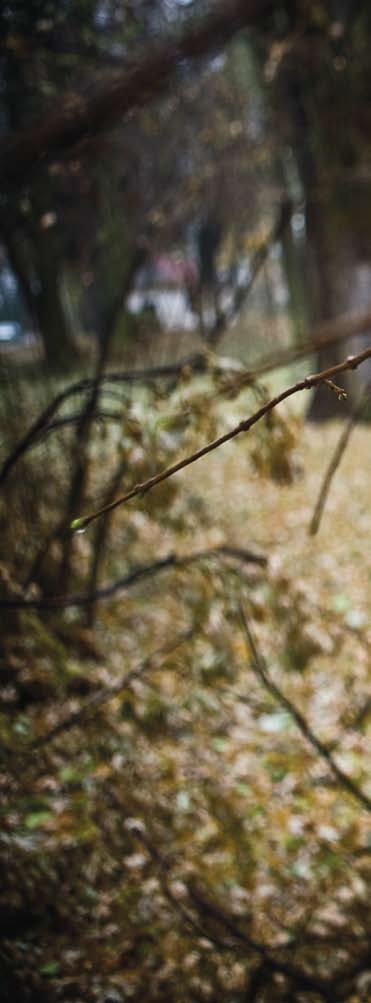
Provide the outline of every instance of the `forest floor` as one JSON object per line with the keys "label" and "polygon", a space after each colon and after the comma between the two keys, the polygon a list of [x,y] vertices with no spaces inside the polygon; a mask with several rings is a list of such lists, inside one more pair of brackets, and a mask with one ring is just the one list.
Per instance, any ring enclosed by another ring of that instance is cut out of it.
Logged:
{"label": "forest floor", "polygon": [[371,509],[369,501],[371,482],[369,458],[370,430],[369,425],[358,425],[352,434],[350,442],[332,484],[319,531],[314,537],[309,534],[309,526],[323,477],[343,428],[342,422],[330,422],[323,425],[304,424],[300,436],[297,453],[299,476],[290,484],[278,484],[270,479],[252,475],[244,439],[226,447],[199,463],[197,472],[190,470],[182,474],[185,484],[191,484],[195,475],[198,489],[209,505],[220,533],[232,542],[257,546],[294,579],[307,581],[319,589],[319,600],[335,609],[357,609],[364,625],[371,624],[371,551],[368,545],[371,533]]}
{"label": "forest floor", "polygon": [[[284,425],[254,430],[176,475],[177,491],[187,514],[184,523],[168,518],[168,499],[157,488],[137,507],[118,512],[105,578],[118,573],[130,550],[132,560],[148,563],[175,550],[180,557],[223,544],[267,556],[267,569],[213,561],[168,570],[99,606],[96,631],[88,631],[69,616],[58,628],[58,644],[32,620],[19,621],[29,636],[25,671],[18,636],[14,669],[37,681],[30,708],[15,706],[14,741],[36,740],[81,710],[92,697],[136,672],[116,695],[49,740],[21,771],[4,809],[5,835],[1,850],[7,876],[0,912],[9,907],[14,929],[5,944],[5,999],[16,998],[10,967],[23,987],[22,1000],[164,1001],[247,999],[245,988],[255,969],[255,955],[234,945],[224,956],[213,941],[215,927],[201,907],[203,934],[184,925],[183,906],[198,915],[188,882],[193,882],[243,925],[248,936],[271,947],[275,959],[288,959],[294,942],[297,965],[330,979],[362,951],[369,932],[369,827],[361,796],[369,794],[369,720],[371,629],[371,536],[369,426],[357,425],[333,483],[317,536],[309,536],[308,529],[324,472],[343,427],[335,422],[319,427],[302,423],[303,400],[281,409]],[[182,636],[185,629],[192,637],[148,670],[142,660]],[[370,984],[362,964],[348,998],[365,1002]],[[240,399],[220,405],[229,426],[242,418],[244,404]],[[269,977],[264,1000],[283,1002],[286,989]],[[83,568],[90,549],[90,531],[76,541],[77,558]],[[356,785],[355,796],[334,774],[333,763]],[[254,642],[241,628],[240,603],[245,611]],[[56,676],[55,692],[44,694],[47,674]],[[314,748],[313,734],[325,751]]]}

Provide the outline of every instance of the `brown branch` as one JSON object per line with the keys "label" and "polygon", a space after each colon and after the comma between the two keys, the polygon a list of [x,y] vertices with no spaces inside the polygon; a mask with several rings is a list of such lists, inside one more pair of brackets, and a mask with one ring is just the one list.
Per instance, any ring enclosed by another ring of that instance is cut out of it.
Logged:
{"label": "brown branch", "polygon": [[35,420],[23,437],[3,462],[0,472],[0,487],[5,482],[12,469],[18,461],[28,450],[48,426],[55,414],[70,397],[76,396],[93,390],[99,383],[102,389],[111,384],[153,383],[157,379],[170,379],[179,377],[185,368],[189,368],[198,373],[204,373],[208,367],[207,357],[204,353],[186,357],[179,363],[142,370],[121,371],[104,374],[99,378],[87,378],[80,380],[61,391],[47,406]]}
{"label": "brown branch", "polygon": [[[200,937],[206,937],[216,946],[222,950],[229,950],[233,949],[233,944],[209,934],[208,930],[199,923],[188,909],[174,894],[171,888],[170,880],[171,876],[170,865],[168,859],[159,851],[152,838],[148,837],[148,832],[143,824],[140,823],[129,829],[133,833],[138,841],[145,847],[152,861],[157,866],[159,880],[163,894],[170,904],[172,908],[179,916],[181,920],[190,931]],[[188,890],[187,886],[184,887]]]}
{"label": "brown branch", "polygon": [[272,950],[259,942],[246,933],[231,915],[208,897],[204,893],[194,882],[188,882],[187,887],[191,898],[197,906],[202,916],[207,916],[219,925],[225,928],[234,939],[243,944],[260,956],[271,971],[283,974],[295,983],[303,991],[318,994],[330,1003],[334,1003],[330,985],[326,984],[323,980],[315,977],[291,963],[280,959],[272,955]]}
{"label": "brown branch", "polygon": [[139,243],[135,248],[130,262],[124,273],[120,287],[107,311],[100,338],[99,352],[96,364],[95,378],[76,430],[74,457],[74,465],[66,508],[62,518],[55,531],[55,537],[63,536],[63,548],[60,575],[62,589],[67,587],[71,571],[73,548],[73,540],[70,533],[63,533],[68,528],[74,513],[84,502],[89,472],[89,461],[88,450],[93,424],[93,417],[98,405],[101,387],[101,382],[108,357],[110,347],[120,313],[132,286],[135,275],[144,262],[148,251]]}
{"label": "brown branch", "polygon": [[226,433],[179,461],[148,479],[135,485],[127,492],[109,504],[86,516],[74,519],[71,525],[71,530],[76,531],[84,529],[92,522],[107,511],[111,511],[139,495],[143,495],[159,484],[238,436],[249,431],[255,424],[282,402],[295,394],[304,390],[308,390],[345,371],[354,369],[371,356],[371,347],[355,356],[350,356],[342,362],[321,372],[305,378],[265,403],[259,410]]}
{"label": "brown branch", "polygon": [[253,371],[259,376],[279,368],[283,368],[322,349],[339,343],[359,334],[368,334],[371,327],[371,309],[365,311],[346,313],[330,321],[316,326],[306,340],[297,347],[284,350],[261,361]]}
{"label": "brown branch", "polygon": [[245,995],[244,997],[245,1003],[255,1003],[261,992],[264,986],[266,988],[272,974],[268,969],[263,958],[252,971],[249,977]]}
{"label": "brown branch", "polygon": [[124,591],[143,579],[150,577],[164,570],[175,566],[176,562],[175,555],[171,554],[165,558],[148,565],[138,567],[125,576],[112,583],[97,590],[95,594],[71,594],[24,599],[16,597],[0,599],[0,609],[21,609],[54,610],[87,606],[92,603],[109,598],[120,591]]}
{"label": "brown branch", "polygon": [[23,437],[3,462],[0,472],[0,485],[3,485],[14,466],[20,458],[24,455],[39,436],[46,428],[56,412],[69,396],[80,393],[86,389],[86,383],[90,386],[90,381],[85,380],[60,392],[47,406],[33,423]]}
{"label": "brown branch", "polygon": [[0,609],[14,610],[19,609],[56,610],[77,607],[86,607],[108,598],[135,585],[142,580],[150,578],[164,570],[183,568],[204,559],[225,556],[249,564],[254,564],[261,567],[266,567],[267,559],[264,555],[248,550],[223,544],[181,557],[173,553],[151,564],[139,566],[125,576],[93,592],[90,591],[86,594],[72,594],[56,596],[48,596],[28,599],[16,596],[0,599]]}
{"label": "brown branch", "polygon": [[234,389],[240,391],[243,387],[255,382],[260,377],[281,368],[285,368],[321,350],[338,344],[349,339],[355,335],[369,333],[371,326],[371,310],[361,312],[349,313],[340,316],[334,320],[316,326],[307,339],[297,346],[281,350],[257,361],[253,369],[243,371],[235,376]]}
{"label": "brown branch", "polygon": [[[48,438],[50,434],[57,432],[66,427],[77,425],[81,420],[81,414],[80,413],[60,417],[45,427],[39,434],[38,438],[32,441],[31,447],[37,446]],[[92,413],[91,420],[95,422],[118,421],[122,421],[122,412],[116,411],[101,410]]]}
{"label": "brown branch", "polygon": [[[218,948],[224,951],[236,950],[236,942],[259,956],[265,969],[272,973],[279,973],[289,978],[303,991],[318,994],[329,1003],[333,1003],[330,986],[323,980],[309,974],[304,970],[273,955],[273,949],[258,941],[241,928],[237,921],[218,904],[210,900],[192,878],[183,882],[191,905],[195,907],[200,918],[196,920],[187,907],[173,895],[169,879],[171,875],[170,864],[148,835],[145,826],[140,823],[130,829],[141,844],[145,846],[152,860],[158,868],[161,887],[167,899],[183,921],[199,936],[205,937]],[[228,940],[223,939],[205,923],[205,919],[225,929],[232,939]]]}
{"label": "brown branch", "polygon": [[[95,597],[97,593],[101,567],[105,553],[106,543],[109,532],[112,515],[108,510],[97,524],[94,540],[92,542],[92,550],[88,583],[88,592],[93,597],[86,610],[86,618],[87,626],[92,627],[95,619],[97,601]],[[107,489],[104,500],[104,504],[108,505],[113,501],[121,487],[122,481],[127,468],[127,458],[121,456],[115,470]]]}
{"label": "brown branch", "polygon": [[336,447],[325,472],[308,531],[310,535],[314,535],[318,532],[332,482],[347,447],[351,435],[363,411],[370,394],[370,386],[366,386],[359,400],[353,410],[337,442]]}
{"label": "brown branch", "polygon": [[[96,536],[92,548],[92,556],[91,569],[89,577],[89,592],[90,600],[86,602],[87,610],[87,626],[92,626],[95,616],[95,608],[99,599],[98,578],[104,552],[105,543],[109,528],[109,523],[111,514],[108,509],[98,523]],[[245,549],[237,548],[223,543],[217,547],[204,551],[197,555],[191,555],[185,559],[177,559],[177,566],[195,561],[203,557],[222,555],[236,559],[246,563],[254,563],[266,568],[267,560],[264,555],[254,553]],[[126,468],[126,460],[121,459],[107,491],[106,500],[106,505],[114,498],[120,486],[123,475]]]}
{"label": "brown branch", "polygon": [[[95,374],[88,387],[89,391],[77,425],[74,446],[72,474],[68,494],[65,511],[44,541],[33,562],[25,584],[27,585],[41,574],[41,570],[53,542],[59,538],[62,542],[62,554],[60,574],[60,581],[63,589],[67,588],[71,569],[73,546],[73,539],[68,530],[74,511],[83,503],[88,477],[89,464],[88,459],[88,449],[94,416],[98,406],[100,392],[110,345],[120,311],[131,288],[136,272],[145,259],[147,252],[145,247],[139,242],[135,249],[119,290],[108,310],[102,327],[99,350],[95,368]],[[35,442],[35,427],[29,433],[6,462],[5,476],[9,473],[10,465],[27,449]],[[42,419],[42,415],[36,425],[39,430]]]}
{"label": "brown branch", "polygon": [[240,603],[240,612],[242,627],[253,658],[253,669],[265,688],[287,711],[305,738],[318,754],[327,764],[340,786],[353,796],[366,810],[371,811],[371,800],[352,779],[338,765],[326,745],[317,737],[300,711],[271,678],[263,654],[259,651],[256,641],[249,624],[242,603]]}
{"label": "brown branch", "polygon": [[62,157],[78,144],[97,136],[112,128],[133,109],[151,103],[156,96],[165,92],[184,60],[194,62],[201,57],[225,45],[238,30],[258,23],[275,8],[274,0],[230,0],[227,6],[223,1],[215,4],[212,12],[204,18],[190,18],[182,34],[177,36],[173,33],[157,44],[152,44],[130,65],[101,84],[88,96],[76,96],[70,101],[66,100],[41,122],[4,144],[0,168],[0,179],[9,187],[28,177],[30,172],[47,159]]}
{"label": "brown branch", "polygon": [[94,715],[102,706],[118,695],[134,681],[144,675],[161,667],[168,656],[173,654],[180,646],[190,640],[193,632],[189,629],[169,644],[160,648],[139,663],[136,667],[116,682],[101,689],[87,698],[81,707],[63,719],[45,734],[40,736],[28,745],[26,749],[20,751],[21,756],[36,752],[61,734],[80,724],[88,716]]}
{"label": "brown branch", "polygon": [[[286,349],[261,360],[253,369],[237,372],[234,366],[231,371],[234,376],[234,387],[239,390],[255,381],[259,377],[267,373],[287,366],[325,347],[336,344],[353,336],[371,330],[371,311],[360,313],[343,315],[328,323],[316,327],[309,338],[297,348]],[[215,373],[226,372],[225,363],[211,360],[206,353],[197,353],[186,357],[176,363],[145,369],[112,372],[104,374],[101,379],[101,388],[119,384],[146,383],[150,384],[158,380],[177,380],[187,368],[195,374],[203,374],[208,370]],[[87,378],[70,385],[58,394],[38,417],[4,461],[0,471],[0,487],[4,483],[14,466],[30,447],[33,442],[48,424],[56,412],[70,397],[89,392],[97,381],[93,378]]]}

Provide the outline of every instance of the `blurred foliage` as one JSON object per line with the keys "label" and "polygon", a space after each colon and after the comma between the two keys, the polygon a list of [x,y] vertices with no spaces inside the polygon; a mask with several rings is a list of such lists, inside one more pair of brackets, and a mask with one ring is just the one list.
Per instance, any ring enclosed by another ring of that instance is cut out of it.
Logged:
{"label": "blurred foliage", "polygon": [[[214,249],[222,289],[248,269],[265,241],[284,193],[297,204],[296,223],[270,257],[271,271],[286,267],[291,296],[294,282],[288,263],[296,256],[296,299],[319,320],[351,305],[356,269],[369,258],[369,11],[366,4],[303,2],[277,4],[253,38],[240,37],[225,54],[200,60],[196,73],[183,64],[170,93],[130,115],[113,133],[40,170],[39,176],[3,193],[0,205],[1,240],[28,307],[31,326],[41,333],[53,376],[44,381],[39,358],[1,358],[1,460],[5,459],[47,400],[67,386],[62,371],[69,345],[87,358],[74,375],[83,381],[44,424],[3,485],[0,500],[1,706],[0,961],[4,1000],[88,1003],[194,1003],[367,1003],[370,992],[370,832],[367,823],[370,635],[367,603],[371,570],[364,542],[369,534],[367,439],[355,439],[345,478],[333,487],[325,536],[303,542],[325,455],[337,428],[316,434],[285,407],[269,415],[249,435],[71,537],[67,517],[92,511],[226,431],[267,400],[268,389],[257,381],[241,391],[241,364],[206,353],[200,302],[191,304],[200,321],[195,334],[165,337],[150,303],[134,318],[122,294],[139,246],[148,257],[200,247],[200,228],[207,223],[220,237]],[[3,138],[50,112],[60,95],[73,105],[105,76],[207,4],[194,2],[14,0],[0,7],[0,129]],[[266,324],[256,309],[228,335],[246,364],[287,340],[287,314],[274,324],[270,284]],[[117,366],[168,362],[201,345],[203,366],[197,374],[189,361],[174,376],[125,380]],[[108,355],[115,377],[101,382],[95,396],[83,380],[96,362],[116,301]],[[252,631],[243,630],[241,603]],[[205,305],[216,307],[208,288]]]}
{"label": "blurred foliage", "polygon": [[[255,673],[254,658],[241,629],[239,605],[242,600],[276,681],[360,786],[366,782],[367,719],[359,715],[367,700],[368,631],[347,629],[343,609],[324,611],[319,583],[301,581],[272,560],[267,569],[212,550],[224,539],[196,476],[173,479],[129,507],[119,509],[112,521],[100,576],[108,583],[173,551],[186,560],[97,605],[95,628],[85,626],[86,610],[13,611],[2,634],[2,805],[0,918],[3,998],[62,1000],[240,1000],[249,998],[259,974],[259,1000],[280,1001],[306,999],[306,991],[264,963],[248,943],[263,943],[277,962],[290,962],[337,987],[341,972],[353,967],[343,998],[366,1002],[368,992],[369,852],[366,819],[358,803],[338,784],[284,707],[267,691]],[[192,379],[186,371],[171,391],[154,386],[121,392],[121,423],[101,426],[91,441],[88,507],[102,498],[119,463],[124,484],[143,478],[226,428],[226,422],[253,409],[264,390],[253,386],[230,401],[230,387],[211,372]],[[4,559],[1,571],[1,596],[21,596],[18,570],[29,566],[63,504],[72,429],[67,428],[35,447],[32,471],[43,485],[36,521],[24,524],[21,475],[14,470],[9,485],[17,528],[17,554],[7,549],[7,531],[3,520]],[[282,491],[303,490],[303,457],[298,454],[299,419],[281,413],[272,429],[272,457],[265,453],[263,425],[259,471],[255,438],[243,445],[246,483],[265,494],[271,477],[283,483]],[[72,592],[87,593],[96,540],[94,527],[74,538]],[[60,541],[55,540],[39,578],[26,591],[29,598],[57,592]],[[249,551],[251,531],[237,516],[224,540]],[[215,903],[242,932],[241,940],[206,912],[205,901]],[[45,485],[41,474],[50,456],[64,474]],[[217,462],[222,484],[229,481],[221,456]],[[209,547],[210,553],[189,564],[186,558]]]}

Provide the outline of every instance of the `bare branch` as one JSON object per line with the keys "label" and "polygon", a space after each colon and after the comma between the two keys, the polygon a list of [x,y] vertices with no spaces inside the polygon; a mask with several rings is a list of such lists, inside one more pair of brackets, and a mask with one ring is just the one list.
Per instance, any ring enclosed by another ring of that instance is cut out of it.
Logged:
{"label": "bare branch", "polygon": [[35,752],[49,743],[62,733],[82,723],[86,717],[91,717],[105,704],[125,690],[133,681],[160,668],[168,656],[173,654],[180,646],[191,639],[192,631],[188,630],[181,634],[169,644],[160,648],[143,660],[132,670],[116,682],[101,689],[86,699],[81,707],[63,719],[45,734],[40,736],[27,746],[27,751],[22,749],[20,754],[24,755],[30,752]]}
{"label": "bare branch", "polygon": [[316,326],[305,341],[295,347],[282,350],[258,361],[254,369],[249,372],[241,374],[241,387],[244,379],[246,384],[265,374],[280,368],[284,368],[322,349],[339,343],[359,334],[365,334],[369,332],[371,327],[371,310],[343,314],[335,319]]}
{"label": "bare branch", "polygon": [[[112,515],[110,512],[106,512],[102,518],[97,523],[94,540],[92,541],[90,566],[88,580],[88,592],[94,597],[97,591],[98,587],[101,566],[103,561]],[[107,487],[104,499],[104,504],[109,504],[116,496],[121,488],[122,481],[127,468],[127,459],[125,455],[120,456],[113,475]],[[96,601],[94,598],[86,610],[86,620],[87,626],[92,627],[94,623],[96,611]]]}
{"label": "bare branch", "polygon": [[321,372],[305,378],[287,389],[266,403],[249,418],[242,421],[231,430],[179,461],[143,482],[138,483],[126,493],[107,505],[84,517],[75,518],[70,526],[73,531],[81,531],[107,511],[111,511],[139,495],[143,495],[165,480],[243,433],[247,432],[260,420],[282,402],[295,394],[304,390],[308,390],[345,371],[354,369],[371,356],[371,347],[355,356],[350,356],[342,362]]}
{"label": "bare branch", "polygon": [[[345,314],[328,323],[316,327],[309,338],[297,348],[286,349],[261,360],[252,370],[246,370],[242,367],[238,372],[238,363],[230,370],[234,379],[234,388],[238,391],[255,382],[259,377],[276,369],[285,367],[325,347],[336,344],[353,336],[371,330],[371,311],[359,313]],[[151,384],[158,380],[170,381],[178,379],[186,369],[195,374],[226,372],[227,368],[223,360],[212,359],[207,352],[189,355],[174,363],[150,368],[111,372],[102,375],[100,382],[101,388],[124,384],[145,383]],[[53,399],[41,413],[4,461],[0,470],[0,486],[2,486],[18,460],[26,453],[40,433],[51,421],[54,415],[69,398],[88,392],[98,383],[94,377],[80,380],[68,386]]]}
{"label": "bare branch", "polygon": [[279,972],[295,982],[301,990],[318,994],[324,999],[333,1003],[333,996],[331,992],[331,986],[327,985],[323,980],[309,974],[295,965],[280,959],[272,955],[273,950],[258,942],[242,929],[235,919],[220,906],[213,901],[193,882],[188,882],[187,887],[191,898],[197,906],[202,916],[207,917],[222,927],[238,942],[242,943],[260,956],[271,971]]}
{"label": "bare branch", "polygon": [[264,658],[258,647],[245,613],[242,603],[240,603],[240,612],[242,627],[253,657],[253,669],[265,688],[287,711],[303,735],[319,755],[327,764],[340,786],[353,796],[366,810],[371,811],[371,800],[348,775],[338,765],[326,745],[317,737],[304,717],[298,709],[271,678]]}
{"label": "bare branch", "polygon": [[70,385],[59,393],[55,397],[40,414],[4,461],[0,471],[0,486],[3,485],[15,465],[39,437],[42,432],[48,428],[55,414],[69,398],[89,392],[99,386],[103,389],[111,384],[153,383],[157,379],[170,379],[178,377],[183,372],[184,368],[189,368],[196,372],[204,373],[208,367],[207,355],[198,355],[186,357],[179,363],[154,368],[146,370],[133,370],[103,374],[99,377],[87,378]]}
{"label": "bare branch", "polygon": [[35,759],[38,753],[61,734],[79,725],[96,714],[100,707],[124,691],[134,680],[160,668],[169,656],[180,646],[192,637],[192,630],[187,630],[168,645],[158,649],[142,661],[133,669],[116,682],[101,689],[87,698],[79,709],[69,714],[48,731],[17,751],[7,766],[7,771],[20,786],[24,783],[24,775],[20,771],[20,766],[24,769],[26,765],[33,769],[35,765]]}
{"label": "bare branch", "polygon": [[[80,424],[82,416],[81,413],[61,417],[50,423],[39,435],[37,439],[32,440],[31,447],[37,446],[41,443],[53,433],[59,431],[64,428]],[[99,410],[91,414],[91,421],[98,422],[118,422],[122,421],[122,412],[105,410]]]}
{"label": "bare branch", "polygon": [[332,482],[335,474],[340,464],[353,430],[363,411],[370,394],[370,386],[367,386],[353,410],[337,442],[336,447],[325,472],[320,490],[308,531],[310,535],[314,535],[318,532]]}
{"label": "bare branch", "polygon": [[[331,987],[323,980],[311,975],[299,967],[276,956],[271,948],[251,937],[225,909],[210,899],[193,879],[183,882],[190,904],[197,909],[198,917],[197,921],[187,907],[173,894],[170,881],[171,871],[169,861],[157,848],[144,825],[140,824],[133,831],[135,836],[146,848],[152,860],[158,868],[161,886],[167,899],[183,921],[196,933],[205,937],[223,951],[236,950],[238,944],[260,957],[265,969],[271,973],[277,972],[289,978],[303,991],[314,992],[329,1003],[333,1003],[333,998],[330,992]],[[215,926],[220,927],[229,933],[231,939],[226,940],[215,932]],[[210,919],[214,929],[210,930]]]}
{"label": "bare branch", "polygon": [[[120,313],[132,286],[133,281],[138,269],[143,263],[147,255],[145,247],[139,242],[135,247],[129,265],[125,268],[123,278],[113,301],[109,307],[102,327],[96,364],[94,381],[77,427],[74,448],[74,463],[70,486],[64,515],[55,529],[55,538],[62,535],[63,543],[63,548],[60,573],[60,581],[63,590],[67,587],[71,570],[73,547],[72,536],[64,531],[69,526],[75,510],[84,504],[85,494],[88,480],[89,460],[88,448],[93,424],[93,416],[98,407],[102,378],[108,357],[110,347]],[[46,555],[45,548],[43,547],[43,560]]]}
{"label": "bare branch", "polygon": [[87,594],[75,594],[34,598],[24,598],[17,596],[0,599],[0,609],[14,610],[19,609],[55,610],[77,607],[85,607],[106,599],[137,584],[139,581],[150,578],[164,570],[186,567],[201,560],[223,556],[229,557],[247,564],[254,564],[261,567],[266,567],[267,559],[264,555],[246,549],[234,547],[227,544],[223,544],[213,548],[209,548],[189,555],[180,556],[173,553],[148,565],[139,566],[123,577],[108,585]]}

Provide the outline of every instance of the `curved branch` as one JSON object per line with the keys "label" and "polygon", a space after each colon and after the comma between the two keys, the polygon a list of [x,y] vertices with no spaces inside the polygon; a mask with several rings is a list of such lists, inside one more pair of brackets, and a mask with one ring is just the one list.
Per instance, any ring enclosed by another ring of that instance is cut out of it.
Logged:
{"label": "curved branch", "polygon": [[242,943],[261,957],[266,965],[271,971],[280,973],[293,980],[301,991],[318,994],[329,1003],[333,1003],[333,996],[331,992],[331,986],[321,979],[311,975],[304,970],[299,968],[293,963],[276,958],[270,949],[250,936],[239,924],[236,919],[208,897],[197,885],[194,881],[190,880],[187,884],[187,889],[191,899],[197,907],[201,915],[209,918],[223,928],[238,942]]}
{"label": "curved branch", "polygon": [[[261,960],[262,967],[271,974],[279,973],[294,982],[299,991],[313,993],[329,1003],[333,1003],[332,985],[324,980],[309,973],[295,964],[277,956],[275,949],[256,939],[241,927],[236,918],[209,897],[193,878],[183,881],[188,897],[189,905],[197,910],[197,920],[193,916],[188,907],[173,894],[171,886],[171,870],[168,859],[158,849],[142,823],[138,822],[131,830],[139,842],[143,844],[158,869],[161,885],[166,897],[180,917],[198,936],[202,935],[223,951],[232,951],[239,944],[253,953]],[[215,932],[215,926],[220,927],[226,931],[232,939],[226,940]],[[211,919],[214,929],[208,924]]]}
{"label": "curved branch", "polygon": [[99,601],[111,598],[115,594],[136,585],[141,580],[146,579],[171,568],[181,568],[211,557],[225,556],[246,563],[254,564],[261,567],[266,567],[267,559],[264,555],[248,550],[223,544],[213,548],[209,548],[186,556],[180,556],[173,553],[159,560],[148,565],[139,566],[125,576],[93,592],[86,594],[74,594],[26,599],[18,596],[0,599],[0,609],[14,610],[19,609],[56,610],[77,607],[86,607]]}
{"label": "curved branch", "polygon": [[3,485],[16,463],[28,450],[41,433],[46,429],[56,413],[69,398],[94,390],[100,385],[103,389],[105,385],[127,383],[146,382],[150,383],[157,379],[169,379],[179,376],[185,367],[189,367],[196,372],[205,372],[208,364],[206,356],[199,354],[187,357],[180,363],[144,370],[133,370],[103,374],[96,378],[85,378],[70,385],[57,394],[54,398],[40,414],[4,461],[0,470],[0,486]]}
{"label": "curved branch", "polygon": [[[69,415],[58,418],[45,427],[39,434],[37,438],[32,440],[30,448],[36,446],[45,441],[52,432],[57,432],[66,427],[77,425],[81,422],[82,415],[80,413]],[[91,413],[90,420],[96,422],[118,422],[122,421],[122,412],[105,410],[102,410]]]}
{"label": "curved branch", "polygon": [[27,750],[21,750],[21,755],[25,755],[29,752],[34,753],[49,743],[62,733],[80,724],[88,716],[94,715],[100,707],[118,695],[134,681],[144,675],[161,667],[166,658],[177,650],[179,646],[191,639],[192,631],[188,630],[179,635],[176,639],[165,646],[157,650],[143,660],[134,668],[114,683],[102,688],[86,699],[80,708],[67,716],[47,732],[37,738],[27,746]]}
{"label": "curved branch", "polygon": [[340,786],[355,798],[366,810],[371,811],[371,800],[355,782],[337,764],[328,748],[316,735],[300,711],[270,677],[264,657],[258,649],[255,638],[247,619],[242,603],[240,603],[240,613],[243,630],[253,657],[253,669],[267,691],[284,707],[303,735],[317,753],[327,764]]}
{"label": "curved branch", "polygon": [[[285,349],[258,362],[252,370],[238,369],[238,363],[231,367],[235,380],[234,387],[239,390],[255,381],[259,377],[276,369],[284,367],[307,356],[320,349],[346,340],[355,335],[369,331],[371,326],[371,312],[367,311],[342,315],[335,320],[317,327],[303,344],[296,348]],[[152,383],[157,380],[170,380],[179,378],[186,368],[196,374],[202,374],[209,370],[215,373],[226,372],[226,365],[220,360],[211,361],[206,352],[189,355],[174,363],[150,368],[111,372],[102,375],[100,382],[102,389],[119,384]],[[3,485],[14,466],[30,447],[34,440],[48,424],[56,412],[69,398],[92,390],[97,384],[95,377],[83,379],[67,387],[56,396],[41,413],[4,461],[0,470],[0,487]]]}
{"label": "curved branch", "polygon": [[347,370],[353,370],[371,356],[371,347],[355,356],[350,356],[342,362],[321,372],[305,378],[287,389],[266,403],[249,418],[242,421],[228,432],[208,443],[198,450],[148,479],[138,483],[126,493],[107,505],[86,516],[77,518],[71,524],[71,531],[81,531],[106,512],[116,508],[138,496],[146,493],[181,470],[192,464],[243,433],[247,432],[260,420],[286,399],[301,391],[311,389],[322,383],[329,383],[333,377]]}

